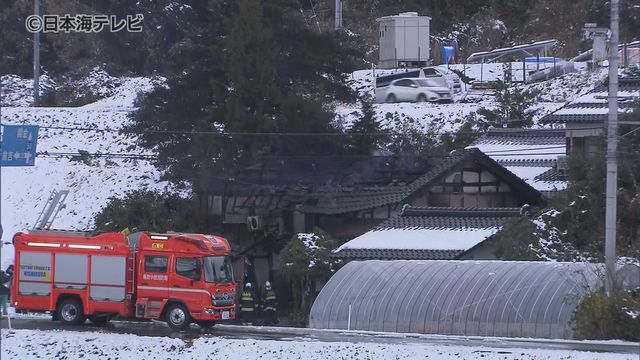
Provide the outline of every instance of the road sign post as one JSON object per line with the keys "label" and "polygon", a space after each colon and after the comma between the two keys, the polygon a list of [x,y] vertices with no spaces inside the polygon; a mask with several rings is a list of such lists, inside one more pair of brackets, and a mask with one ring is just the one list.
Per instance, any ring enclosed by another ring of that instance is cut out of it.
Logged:
{"label": "road sign post", "polygon": [[2,125],[2,142],[0,145],[0,166],[35,166],[36,149],[39,127],[32,125]]}
{"label": "road sign post", "polygon": [[[1,125],[2,133],[0,145],[0,167],[35,166],[36,150],[39,126],[31,125]],[[0,248],[2,245],[2,227],[0,224]]]}

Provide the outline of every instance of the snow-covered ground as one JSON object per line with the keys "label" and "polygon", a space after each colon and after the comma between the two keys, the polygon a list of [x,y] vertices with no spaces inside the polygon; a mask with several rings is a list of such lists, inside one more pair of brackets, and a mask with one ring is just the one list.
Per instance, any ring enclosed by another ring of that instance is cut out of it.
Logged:
{"label": "snow-covered ground", "polygon": [[[59,213],[52,227],[63,229],[92,229],[94,215],[105,205],[110,197],[121,197],[128,191],[142,188],[163,189],[168,184],[159,182],[159,173],[149,161],[107,157],[73,160],[67,157],[50,156],[55,153],[77,153],[81,150],[91,153],[114,154],[140,154],[145,152],[141,150],[132,150],[128,147],[135,143],[135,138],[119,134],[118,130],[129,121],[128,115],[134,108],[134,101],[138,93],[151,91],[155,85],[162,85],[162,79],[134,78],[106,79],[107,73],[96,71],[85,81],[90,87],[109,83],[109,88],[97,89],[99,94],[109,96],[90,104],[80,107],[28,107],[32,102],[32,91],[25,90],[30,84],[11,75],[2,77],[4,102],[1,111],[2,124],[28,124],[40,126],[37,148],[38,153],[49,152],[49,156],[38,156],[34,167],[1,167],[1,220],[4,231],[1,242],[9,243],[16,232],[31,229],[42,210],[52,191],[68,189],[70,193],[66,200],[64,209]],[[2,270],[13,261],[13,246],[6,243],[1,250]],[[100,133],[92,129],[110,129]],[[54,128],[72,128],[76,130]]]}
{"label": "snow-covered ground", "polygon": [[303,359],[307,360],[346,359],[479,359],[487,360],[498,359],[571,359],[576,360],[599,359],[615,360],[630,359],[637,360],[637,354],[598,353],[565,350],[477,347],[416,344],[355,343],[341,342],[321,342],[308,338],[296,338],[289,341],[261,340],[243,340],[218,337],[203,337],[193,340],[185,340],[163,337],[147,337],[130,335],[65,331],[16,330],[11,332],[3,331],[1,349],[2,359],[26,360],[31,359],[155,359],[241,359],[245,360],[280,359]]}
{"label": "snow-covered ground", "polygon": [[[470,90],[456,96],[457,102],[449,104],[413,103],[390,103],[374,104],[376,115],[385,127],[392,129],[407,129],[407,122],[410,129],[416,130],[430,134],[456,131],[463,123],[464,117],[482,108],[492,109],[497,105],[492,90]],[[539,102],[532,107],[537,110],[534,121],[538,120],[548,114],[559,109],[570,101],[592,90],[606,75],[606,69],[598,69],[594,71],[586,70],[583,64],[577,64],[578,72],[566,74],[544,82],[517,85],[524,89],[539,90]],[[501,63],[493,64],[466,64],[451,65],[451,68],[461,71],[467,76],[476,80],[493,81],[503,79],[505,66]],[[352,88],[356,90],[363,96],[373,96],[373,76],[394,73],[394,70],[361,70],[353,73],[349,80]],[[346,128],[361,115],[361,109],[359,104],[338,104],[336,108],[336,120]],[[513,63],[513,75],[515,81],[521,78],[522,63]],[[402,120],[399,122],[390,120],[394,117]],[[467,84],[462,84],[463,90],[467,89]]]}

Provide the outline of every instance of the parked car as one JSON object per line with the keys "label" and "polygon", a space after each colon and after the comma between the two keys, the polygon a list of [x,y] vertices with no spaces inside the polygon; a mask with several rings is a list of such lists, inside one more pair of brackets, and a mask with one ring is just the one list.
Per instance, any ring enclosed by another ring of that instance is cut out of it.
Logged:
{"label": "parked car", "polygon": [[384,93],[384,98],[386,102],[401,102],[405,101],[430,102],[451,102],[453,98],[452,91],[442,79],[434,78],[405,78],[392,81]]}
{"label": "parked car", "polygon": [[442,66],[433,66],[429,67],[421,68],[425,78],[426,77],[429,78],[440,77],[444,78],[447,84],[453,93],[461,92],[461,80],[459,76],[449,68]]}

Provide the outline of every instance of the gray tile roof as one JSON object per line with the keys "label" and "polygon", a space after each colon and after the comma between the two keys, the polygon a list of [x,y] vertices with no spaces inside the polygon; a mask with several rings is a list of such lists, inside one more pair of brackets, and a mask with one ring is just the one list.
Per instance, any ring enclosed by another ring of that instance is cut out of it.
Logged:
{"label": "gray tile roof", "polygon": [[606,121],[608,116],[607,114],[557,114],[552,113],[540,120],[544,123],[573,123],[577,122],[584,123],[602,123]]}
{"label": "gray tile roof", "polygon": [[337,258],[350,259],[385,260],[448,260],[455,259],[465,251],[463,250],[431,250],[409,249],[345,249],[332,255]]}
{"label": "gray tile roof", "polygon": [[[618,91],[636,91],[640,90],[640,78],[631,77],[627,78],[618,78]],[[608,92],[608,78],[594,89],[595,92]]]}
{"label": "gray tile roof", "polygon": [[[590,114],[586,113],[580,114],[558,114],[552,113],[540,120],[544,123],[590,123],[597,124],[606,122],[608,119],[608,114]],[[631,114],[627,113],[630,109],[629,107],[626,107],[619,104],[619,111],[618,120],[629,120],[633,119]],[[607,108],[606,103],[602,108]]]}
{"label": "gray tile roof", "polygon": [[561,145],[565,144],[565,133],[564,129],[508,129],[492,128],[475,141],[471,146],[488,145],[546,145]]}
{"label": "gray tile roof", "polygon": [[556,168],[552,168],[541,174],[536,177],[535,176],[535,180],[540,181],[545,181],[549,182],[554,181],[567,181],[567,177],[566,174],[565,174],[558,172]]}
{"label": "gray tile roof", "polygon": [[556,191],[564,188],[564,184],[557,184],[566,180],[558,176],[554,177],[537,175],[542,173],[555,172],[558,156],[566,152],[565,129],[501,129],[491,129],[476,140],[472,146],[477,146],[500,164],[521,177],[532,186],[541,191]]}
{"label": "gray tile roof", "polygon": [[552,167],[556,165],[558,159],[507,159],[501,160],[503,159],[497,159],[497,162],[503,166],[508,167],[514,166],[531,167]]}
{"label": "gray tile roof", "polygon": [[520,208],[457,208],[435,207],[415,207],[407,206],[403,210],[401,215],[388,219],[373,229],[375,230],[396,229],[416,229],[420,228],[425,229],[466,229],[471,228],[482,229],[500,227],[506,219],[519,215]]}
{"label": "gray tile roof", "polygon": [[[508,219],[519,216],[520,208],[456,208],[434,207],[417,207],[405,206],[401,214],[386,220],[370,232],[393,229],[414,230],[428,229],[439,230],[463,230],[471,232],[478,230],[501,228]],[[419,259],[423,260],[434,259],[455,259],[468,249],[451,250],[447,249],[396,249],[360,248],[344,248],[333,253],[335,257],[351,259],[403,259],[412,260]]]}
{"label": "gray tile roof", "polygon": [[[608,93],[608,80],[599,85],[590,93],[573,101],[555,112],[546,116],[541,119],[541,123],[603,123],[607,121],[608,114],[602,111],[608,109],[608,104],[606,100]],[[623,96],[623,101],[619,101],[618,105],[620,114],[619,115],[620,120],[624,120],[629,116],[627,112],[633,105],[632,99],[637,100],[640,96],[640,78],[620,78],[618,90],[631,96]],[[598,102],[596,99],[603,100]]]}

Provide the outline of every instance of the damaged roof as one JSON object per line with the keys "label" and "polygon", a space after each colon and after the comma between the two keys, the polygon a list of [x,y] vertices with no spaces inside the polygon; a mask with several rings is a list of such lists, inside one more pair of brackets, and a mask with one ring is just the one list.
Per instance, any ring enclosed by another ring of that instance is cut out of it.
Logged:
{"label": "damaged roof", "polygon": [[[298,211],[313,214],[341,214],[365,210],[387,205],[396,205],[400,204],[419,190],[441,181],[467,162],[477,163],[487,168],[511,186],[515,193],[526,203],[539,204],[545,202],[541,193],[504,167],[476,148],[472,148],[451,153],[436,164],[418,174],[403,172],[397,178],[391,170],[382,181],[374,182],[365,176],[351,177],[343,182],[333,181],[320,185],[314,181],[306,182],[257,185],[259,184],[233,183],[227,184],[226,191],[230,194],[247,197],[244,201],[236,206],[245,207],[251,206],[271,209],[293,207]],[[358,171],[348,168],[343,170],[350,174]]]}
{"label": "damaged roof", "polygon": [[317,203],[308,205],[304,204],[297,208],[303,212],[321,214],[338,214],[368,209],[391,204],[397,204],[401,203],[419,190],[441,181],[466,162],[471,162],[479,164],[494,172],[497,176],[509,184],[515,192],[526,202],[534,204],[544,203],[541,193],[504,167],[476,148],[472,148],[452,153],[428,171],[411,182],[406,184],[390,184],[385,186],[369,187],[362,187],[345,191],[340,191],[334,188],[324,192],[321,187],[317,192],[308,194],[317,196]]}

